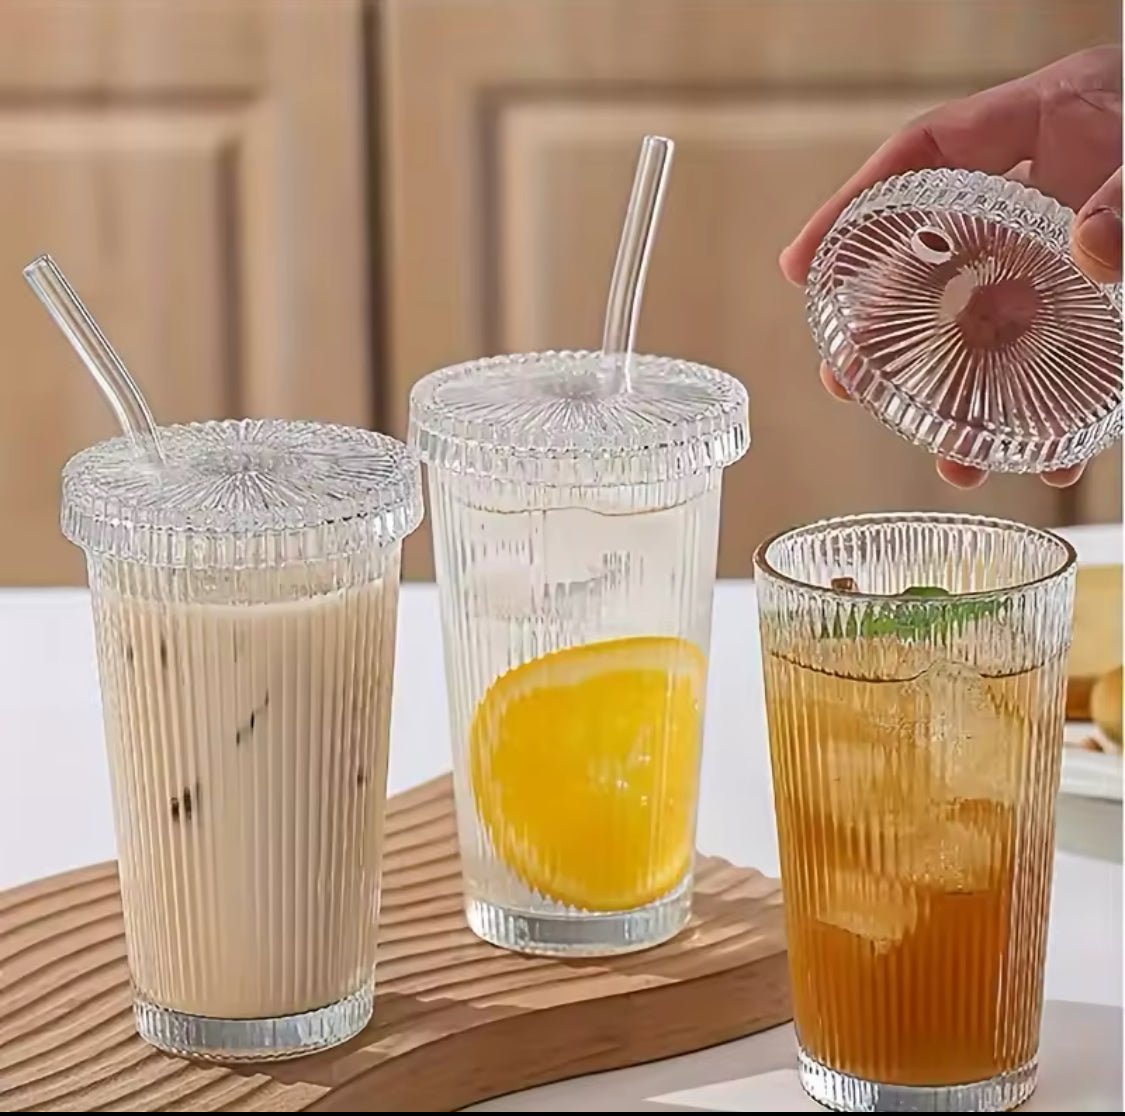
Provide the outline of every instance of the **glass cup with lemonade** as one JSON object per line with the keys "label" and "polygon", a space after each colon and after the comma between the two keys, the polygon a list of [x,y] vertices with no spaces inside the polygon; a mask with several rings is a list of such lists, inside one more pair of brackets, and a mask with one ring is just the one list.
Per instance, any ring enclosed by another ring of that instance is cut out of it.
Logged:
{"label": "glass cup with lemonade", "polygon": [[427,465],[444,640],[466,912],[474,932],[497,945],[530,953],[596,955],[646,948],[678,933],[690,915],[693,853],[722,473],[748,446],[747,395],[739,381],[711,368],[663,357],[630,357],[630,390],[619,391],[621,356],[551,352],[485,359],[434,372],[416,385],[411,397],[411,439]]}
{"label": "glass cup with lemonade", "polygon": [[1068,543],[1046,532],[991,518],[902,513],[834,519],[791,531],[763,544],[755,556],[774,792],[786,910],[793,1001],[802,1085],[815,1100],[841,1111],[1005,1111],[1023,1102],[1035,1087],[1065,694],[1065,660],[1070,641],[1075,555]]}

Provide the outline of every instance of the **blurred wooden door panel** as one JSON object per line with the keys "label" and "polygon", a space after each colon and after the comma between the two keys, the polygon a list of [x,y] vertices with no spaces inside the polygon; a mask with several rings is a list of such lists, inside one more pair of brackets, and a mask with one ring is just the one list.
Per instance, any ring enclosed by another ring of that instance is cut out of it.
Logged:
{"label": "blurred wooden door panel", "polygon": [[1081,482],[1075,487],[1074,496],[1076,512],[1073,521],[1084,523],[1111,523],[1120,522],[1122,517],[1123,461],[1121,447],[1117,446],[1103,454],[1090,464]]}
{"label": "blurred wooden door panel", "polygon": [[[882,508],[982,509],[1045,525],[1075,518],[1082,498],[1018,478],[995,478],[975,493],[957,493],[938,480],[931,461],[854,408],[830,400],[819,386],[800,293],[784,285],[775,258],[814,207],[898,125],[937,103],[1035,68],[1064,53],[1116,36],[1119,16],[1113,0],[911,0],[693,0],[474,0],[388,0],[381,38],[387,135],[387,223],[390,348],[387,417],[403,431],[408,388],[419,375],[442,364],[486,353],[597,345],[613,256],[640,138],[647,131],[673,136],[678,145],[641,324],[641,348],[706,361],[742,377],[750,392],[753,443],[747,458],[728,473],[719,566],[723,576],[747,575],[754,544],[787,524],[835,513]],[[407,569],[415,577],[429,574],[428,539],[420,537],[408,548]]]}
{"label": "blurred wooden door panel", "polygon": [[74,356],[22,282],[21,267],[38,253],[49,250],[66,270],[142,384],[162,422],[258,413],[370,422],[361,15],[359,2],[179,0],[175,2],[8,0],[0,7],[0,324],[8,370],[0,380],[0,508],[7,543],[0,552],[0,584],[55,584],[81,580],[81,557],[58,535],[58,472],[70,453],[114,432],[113,420]]}
{"label": "blurred wooden door panel", "polygon": [[[791,524],[842,512],[915,508],[984,510],[1043,525],[1066,518],[1065,495],[1022,478],[994,478],[983,490],[960,493],[939,480],[930,457],[893,435],[857,408],[832,400],[820,385],[804,319],[803,294],[779,283],[776,256],[822,197],[819,180],[841,181],[891,130],[929,105],[900,98],[809,99],[793,103],[720,103],[704,106],[523,106],[506,113],[500,127],[497,238],[501,254],[496,293],[499,351],[598,345],[606,282],[613,261],[623,202],[606,204],[629,183],[639,135],[659,130],[678,138],[678,152],[646,295],[644,337],[646,350],[688,355],[740,375],[750,390],[752,443],[749,455],[728,474],[721,544],[721,572],[727,576],[749,575],[752,549],[767,534]],[[952,86],[942,97],[963,92]]]}
{"label": "blurred wooden door panel", "polygon": [[20,266],[46,247],[55,253],[142,381],[157,415],[187,419],[232,413],[239,391],[227,348],[232,304],[223,279],[224,184],[221,136],[206,116],[166,126],[128,114],[51,113],[31,122],[7,108],[0,111],[0,321],[7,367],[0,385],[0,508],[7,542],[0,552],[0,581],[9,584],[52,584],[81,580],[81,558],[58,534],[58,473],[67,456],[83,446],[116,432],[112,417],[88,377],[21,280]]}

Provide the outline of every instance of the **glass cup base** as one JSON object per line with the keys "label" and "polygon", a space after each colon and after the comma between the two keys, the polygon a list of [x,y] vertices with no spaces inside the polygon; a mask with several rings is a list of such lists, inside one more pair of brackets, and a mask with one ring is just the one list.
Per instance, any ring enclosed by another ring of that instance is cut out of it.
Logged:
{"label": "glass cup base", "polygon": [[590,914],[548,914],[507,907],[477,898],[466,898],[465,909],[468,925],[479,938],[502,948],[521,953],[562,957],[590,957],[616,955],[652,948],[672,938],[684,928],[691,914],[692,882],[690,878],[672,892],[651,904],[621,912]]}
{"label": "glass cup base", "polygon": [[949,1112],[986,1113],[1011,1111],[1024,1103],[1034,1092],[1037,1082],[1038,1059],[1033,1059],[1022,1066],[992,1078],[970,1083],[944,1086],[909,1086],[877,1083],[829,1068],[799,1049],[799,1078],[804,1091],[816,1102],[828,1109],[843,1112]]}
{"label": "glass cup base", "polygon": [[134,1011],[137,1030],[141,1038],[156,1048],[175,1055],[216,1062],[252,1062],[290,1059],[321,1051],[348,1041],[365,1027],[372,1015],[374,989],[372,981],[355,993],[330,1005],[295,1015],[249,1019],[220,1019],[189,1014],[158,1006],[139,997],[134,998]]}

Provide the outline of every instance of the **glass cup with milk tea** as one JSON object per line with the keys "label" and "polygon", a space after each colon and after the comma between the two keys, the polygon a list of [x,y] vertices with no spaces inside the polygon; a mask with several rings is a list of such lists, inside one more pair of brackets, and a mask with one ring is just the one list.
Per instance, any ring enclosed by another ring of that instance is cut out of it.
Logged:
{"label": "glass cup with milk tea", "polygon": [[249,419],[155,428],[136,387],[49,260],[29,268],[30,281],[106,387],[129,433],[76,454],[62,473],[63,533],[86,551],[113,793],[126,943],[138,1031],[148,1042],[175,1053],[226,1060],[288,1057],[328,1047],[354,1036],[371,1018],[401,541],[422,519],[420,477],[415,458],[400,442],[370,431],[306,422]]}
{"label": "glass cup with milk tea", "polygon": [[689,919],[704,705],[723,469],[743,455],[748,443],[748,400],[743,385],[723,372],[677,359],[634,355],[632,342],[646,261],[671,150],[668,140],[645,140],[611,291],[605,343],[601,352],[551,352],[495,357],[436,371],[419,382],[411,395],[410,438],[427,465],[453,741],[457,809],[467,920],[478,936],[502,947],[541,955],[601,955],[646,948],[675,935]]}

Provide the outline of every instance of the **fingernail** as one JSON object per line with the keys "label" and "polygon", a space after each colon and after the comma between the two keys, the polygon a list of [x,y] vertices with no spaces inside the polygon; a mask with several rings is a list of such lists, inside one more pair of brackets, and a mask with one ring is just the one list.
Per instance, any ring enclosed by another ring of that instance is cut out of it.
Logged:
{"label": "fingernail", "polygon": [[1081,221],[1075,233],[1075,241],[1082,252],[1112,272],[1120,270],[1122,261],[1122,214],[1111,207],[1101,207],[1094,210]]}
{"label": "fingernail", "polygon": [[1042,478],[1047,485],[1057,488],[1066,488],[1077,482],[1083,474],[1086,465],[1082,464],[1053,472],[1044,474]]}
{"label": "fingernail", "polygon": [[985,483],[988,478],[988,473],[970,466],[938,458],[936,465],[937,471],[944,481],[958,488],[965,490],[970,490],[978,488]]}
{"label": "fingernail", "polygon": [[957,487],[966,490],[973,490],[982,486],[988,480],[988,474],[984,471],[976,475],[968,474],[963,474],[951,482]]}
{"label": "fingernail", "polygon": [[799,285],[798,279],[792,274],[791,270],[790,257],[794,246],[790,244],[778,254],[778,265],[784,277],[790,282]]}

